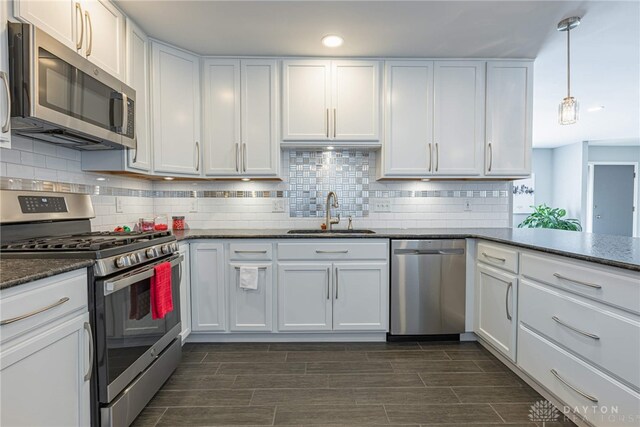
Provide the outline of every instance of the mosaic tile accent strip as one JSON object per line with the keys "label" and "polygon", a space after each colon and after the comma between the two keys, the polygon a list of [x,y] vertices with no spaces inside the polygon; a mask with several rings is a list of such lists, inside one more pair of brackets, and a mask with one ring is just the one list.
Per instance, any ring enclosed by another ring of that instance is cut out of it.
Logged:
{"label": "mosaic tile accent strip", "polygon": [[289,195],[290,217],[304,218],[309,217],[321,217],[325,215],[326,196],[329,191],[336,191],[338,198],[341,215],[346,216],[360,217],[368,216],[369,210],[369,153],[365,151],[346,150],[328,151],[300,151],[290,150],[289,155]]}

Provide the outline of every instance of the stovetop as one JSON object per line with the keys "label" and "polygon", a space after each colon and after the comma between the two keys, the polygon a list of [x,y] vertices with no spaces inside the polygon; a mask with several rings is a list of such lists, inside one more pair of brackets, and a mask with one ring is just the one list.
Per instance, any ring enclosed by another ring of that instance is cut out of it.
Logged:
{"label": "stovetop", "polygon": [[171,231],[151,231],[147,232],[93,232],[61,236],[34,238],[10,242],[0,245],[1,252],[73,252],[77,251],[86,252],[97,252],[117,248],[124,248],[129,245],[150,244],[162,243],[160,239],[171,237]]}

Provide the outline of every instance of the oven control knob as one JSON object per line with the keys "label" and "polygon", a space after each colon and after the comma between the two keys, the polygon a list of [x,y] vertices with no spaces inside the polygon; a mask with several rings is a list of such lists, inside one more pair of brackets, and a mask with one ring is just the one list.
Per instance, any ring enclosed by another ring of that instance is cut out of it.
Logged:
{"label": "oven control knob", "polygon": [[130,255],[129,256],[129,260],[132,265],[137,263],[138,261],[136,254],[132,254]]}
{"label": "oven control knob", "polygon": [[170,249],[169,245],[163,245],[161,248],[161,250],[163,254],[167,254],[170,253]]}
{"label": "oven control knob", "polygon": [[157,251],[153,248],[148,248],[145,253],[147,258],[153,258],[157,256]]}
{"label": "oven control knob", "polygon": [[128,265],[129,263],[129,259],[124,257],[125,256],[121,256],[117,258],[116,257],[115,264],[118,268],[122,268]]}

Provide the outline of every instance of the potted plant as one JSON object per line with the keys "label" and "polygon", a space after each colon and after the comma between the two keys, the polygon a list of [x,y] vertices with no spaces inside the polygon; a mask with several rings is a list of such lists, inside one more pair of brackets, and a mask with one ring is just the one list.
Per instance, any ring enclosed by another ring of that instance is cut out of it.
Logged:
{"label": "potted plant", "polygon": [[523,222],[518,225],[518,228],[544,228],[577,231],[582,231],[582,227],[578,219],[563,218],[566,214],[566,209],[552,208],[544,204],[537,206],[530,206],[535,210]]}

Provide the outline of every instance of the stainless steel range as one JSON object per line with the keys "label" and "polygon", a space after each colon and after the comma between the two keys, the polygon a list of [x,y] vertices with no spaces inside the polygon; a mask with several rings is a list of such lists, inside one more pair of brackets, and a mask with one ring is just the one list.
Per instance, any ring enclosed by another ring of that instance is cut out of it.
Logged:
{"label": "stainless steel range", "polygon": [[[179,284],[181,279],[180,260],[176,240],[170,231],[152,232],[90,232],[90,220],[94,214],[89,196],[81,194],[0,190],[0,255],[6,258],[82,258],[95,259],[95,265],[89,275],[89,307],[95,352],[94,365],[96,374],[92,381],[92,426],[126,426],[130,424],[175,369],[181,357]],[[172,266],[172,281],[173,311],[161,319],[153,319],[150,310],[150,280],[154,274],[154,266],[169,261]]]}

